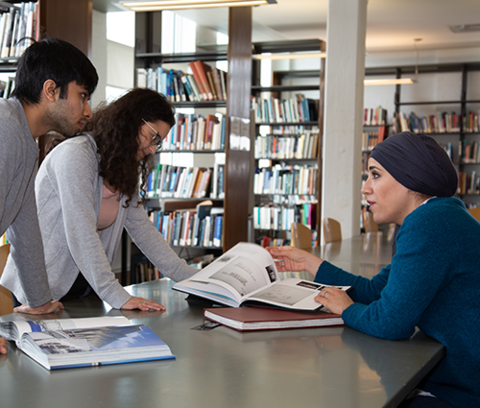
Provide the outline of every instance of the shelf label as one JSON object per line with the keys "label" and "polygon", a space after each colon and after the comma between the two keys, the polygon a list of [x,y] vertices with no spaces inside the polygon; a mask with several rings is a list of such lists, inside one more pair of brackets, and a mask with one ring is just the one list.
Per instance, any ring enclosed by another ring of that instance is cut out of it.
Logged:
{"label": "shelf label", "polygon": [[239,150],[250,151],[251,147],[250,134],[250,119],[241,118],[237,117],[230,117],[230,137],[229,150]]}

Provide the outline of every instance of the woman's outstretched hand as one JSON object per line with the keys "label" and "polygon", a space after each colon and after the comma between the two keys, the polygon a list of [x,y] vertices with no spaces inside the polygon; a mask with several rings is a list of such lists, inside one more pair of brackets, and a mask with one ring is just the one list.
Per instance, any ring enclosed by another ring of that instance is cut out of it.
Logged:
{"label": "woman's outstretched hand", "polygon": [[0,354],[7,354],[8,346],[8,344],[5,338],[0,337]]}
{"label": "woman's outstretched hand", "polygon": [[313,276],[315,276],[319,267],[323,260],[308,252],[300,249],[289,246],[280,246],[278,247],[266,247],[267,250],[275,260],[276,267],[279,272],[289,272],[306,271]]}
{"label": "woman's outstretched hand", "polygon": [[143,311],[162,311],[167,309],[164,306],[152,300],[147,299],[139,297],[133,297],[123,305],[120,309],[139,309]]}

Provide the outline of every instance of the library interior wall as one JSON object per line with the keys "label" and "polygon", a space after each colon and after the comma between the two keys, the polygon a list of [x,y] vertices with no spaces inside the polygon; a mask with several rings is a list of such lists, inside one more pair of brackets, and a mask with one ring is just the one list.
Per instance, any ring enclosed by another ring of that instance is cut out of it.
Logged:
{"label": "library interior wall", "polygon": [[107,83],[107,53],[104,51],[107,49],[106,28],[106,13],[93,10],[92,17],[92,53],[91,60],[97,71],[99,78],[99,83],[91,99],[91,105],[93,109],[101,102],[105,100],[106,96],[105,90]]}

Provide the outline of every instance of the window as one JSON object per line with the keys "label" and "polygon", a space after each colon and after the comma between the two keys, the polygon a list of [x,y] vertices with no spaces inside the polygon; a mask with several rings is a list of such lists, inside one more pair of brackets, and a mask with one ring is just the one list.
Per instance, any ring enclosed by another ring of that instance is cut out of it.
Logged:
{"label": "window", "polygon": [[127,11],[121,11],[119,12],[108,12],[107,15],[106,27],[107,33],[107,40],[114,41],[131,47],[135,47],[135,12]]}

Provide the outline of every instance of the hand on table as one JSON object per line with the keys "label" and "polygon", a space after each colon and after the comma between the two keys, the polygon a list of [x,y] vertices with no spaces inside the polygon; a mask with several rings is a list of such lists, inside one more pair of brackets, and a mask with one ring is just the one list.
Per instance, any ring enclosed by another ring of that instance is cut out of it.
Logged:
{"label": "hand on table", "polygon": [[36,315],[53,313],[58,309],[64,310],[63,304],[58,301],[50,301],[40,306],[32,308],[27,305],[29,304],[24,304],[13,309],[15,313],[23,313]]}
{"label": "hand on table", "polygon": [[157,302],[147,299],[139,297],[133,297],[123,305],[120,309],[139,309],[143,311],[151,311],[149,310],[158,311],[164,311],[165,307]]}
{"label": "hand on table", "polygon": [[289,246],[280,246],[278,247],[266,247],[267,250],[275,260],[276,267],[279,272],[289,272],[306,271],[313,276],[315,276],[318,269],[323,260],[308,252],[300,249]]}
{"label": "hand on table", "polygon": [[5,338],[0,337],[0,354],[7,354],[8,346],[8,344]]}
{"label": "hand on table", "polygon": [[333,313],[341,315],[345,309],[354,303],[345,291],[334,287],[328,287],[321,290],[314,300],[324,305],[326,309]]}

